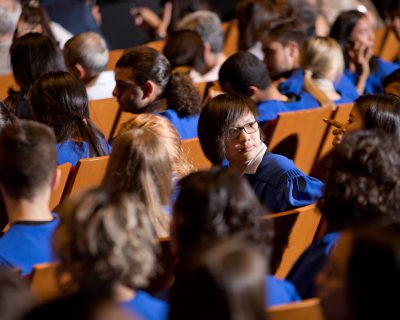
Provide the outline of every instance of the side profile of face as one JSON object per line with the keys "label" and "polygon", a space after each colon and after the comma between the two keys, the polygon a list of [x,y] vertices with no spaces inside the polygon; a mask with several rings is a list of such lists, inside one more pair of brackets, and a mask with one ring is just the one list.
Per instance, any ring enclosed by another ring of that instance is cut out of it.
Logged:
{"label": "side profile of face", "polygon": [[260,130],[253,114],[249,113],[242,116],[234,123],[233,127],[229,129],[233,136],[238,133],[238,137],[230,138],[228,137],[225,141],[225,146],[226,156],[227,160],[231,163],[231,165],[240,167],[245,165],[256,156],[262,144],[260,134]]}
{"label": "side profile of face", "polygon": [[351,235],[344,233],[339,241],[337,246],[325,266],[316,278],[317,288],[317,294],[320,299],[324,314],[326,320],[351,320],[348,298],[348,290],[346,285],[347,281],[347,275],[348,263],[352,249],[351,244]]}
{"label": "side profile of face", "polygon": [[275,79],[285,72],[290,71],[294,68],[294,59],[290,52],[291,50],[289,46],[285,46],[281,43],[277,41],[267,41],[263,46],[264,57],[264,61],[270,74],[271,78]]}
{"label": "side profile of face", "polygon": [[142,87],[135,83],[134,78],[134,73],[133,69],[129,68],[115,68],[115,78],[116,84],[112,94],[118,101],[120,107],[123,111],[133,113],[143,113],[145,108],[149,102],[146,98]]}
{"label": "side profile of face", "polygon": [[365,47],[373,49],[375,41],[375,35],[370,21],[367,16],[365,16],[358,21],[354,27],[350,35],[349,40],[353,41],[356,45],[358,43]]}
{"label": "side profile of face", "polygon": [[354,106],[350,112],[348,122],[346,127],[347,131],[356,131],[363,130],[365,127],[363,117],[357,106]]}
{"label": "side profile of face", "polygon": [[387,85],[384,89],[385,94],[391,94],[400,97],[400,81],[396,81]]}

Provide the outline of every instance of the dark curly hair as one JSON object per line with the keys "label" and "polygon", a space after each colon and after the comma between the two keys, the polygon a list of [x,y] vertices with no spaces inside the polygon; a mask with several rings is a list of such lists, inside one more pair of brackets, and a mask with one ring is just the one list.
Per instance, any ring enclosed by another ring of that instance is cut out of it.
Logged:
{"label": "dark curly hair", "polygon": [[237,237],[247,241],[257,246],[265,253],[264,257],[269,257],[270,251],[270,244],[273,232],[269,225],[265,225],[266,221],[261,221],[260,216],[266,212],[258,201],[252,189],[245,180],[230,170],[215,167],[209,171],[205,171],[194,173],[182,179],[179,183],[180,192],[177,198],[174,208],[173,229],[172,233],[175,237],[181,257],[185,257],[199,249],[208,247],[217,241],[230,237]]}
{"label": "dark curly hair", "polygon": [[164,55],[149,47],[142,46],[133,49],[129,51],[118,60],[116,64],[116,68],[130,68],[134,70],[134,80],[138,85],[142,86],[149,80],[155,83],[160,89],[162,93],[160,98],[166,98],[167,102],[168,108],[176,111],[180,117],[188,116],[200,113],[202,107],[200,95],[192,83],[190,77],[177,73],[173,73],[171,66],[168,60]]}
{"label": "dark curly hair", "polygon": [[382,132],[370,130],[371,131],[362,131],[346,135],[343,141],[332,153],[328,180],[326,185],[324,198],[320,201],[319,206],[323,215],[327,219],[329,228],[333,231],[381,220],[398,220],[400,216],[400,144],[398,139]]}

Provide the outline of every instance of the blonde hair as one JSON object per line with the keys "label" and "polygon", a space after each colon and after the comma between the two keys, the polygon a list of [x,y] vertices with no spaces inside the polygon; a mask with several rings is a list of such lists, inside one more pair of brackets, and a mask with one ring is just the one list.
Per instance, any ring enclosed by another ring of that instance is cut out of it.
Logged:
{"label": "blonde hair", "polygon": [[103,182],[103,184],[112,188],[137,194],[143,203],[159,237],[166,237],[169,233],[169,217],[167,216],[163,207],[170,205],[172,189],[172,173],[168,150],[163,139],[157,136],[152,130],[144,128],[133,128],[118,136],[113,143],[113,148]]}
{"label": "blonde hair", "polygon": [[67,202],[62,208],[61,220],[54,237],[54,250],[61,261],[58,280],[65,279],[64,274],[70,275],[68,284],[62,281],[62,285],[81,286],[95,282],[99,282],[106,285],[120,283],[133,289],[147,285],[149,276],[154,272],[156,261],[156,254],[159,250],[154,229],[150,220],[146,213],[147,210],[139,198],[132,194],[109,188],[101,187],[87,192]]}
{"label": "blonde hair", "polygon": [[327,94],[315,84],[314,80],[322,79],[326,79],[332,74],[337,78],[343,74],[344,70],[344,60],[341,48],[334,38],[326,37],[312,37],[307,39],[300,52],[300,62],[301,66],[305,72],[304,83],[306,90],[315,97],[318,102],[323,106],[328,105],[334,105],[333,101],[326,95]]}
{"label": "blonde hair", "polygon": [[189,174],[195,170],[194,166],[190,162],[182,149],[181,141],[178,133],[175,128],[169,120],[159,115],[148,113],[143,113],[141,114],[134,114],[131,119],[123,124],[119,134],[121,134],[133,128],[145,128],[150,130],[155,134],[163,139],[168,152],[172,168],[172,172],[177,175],[175,176],[179,179]]}

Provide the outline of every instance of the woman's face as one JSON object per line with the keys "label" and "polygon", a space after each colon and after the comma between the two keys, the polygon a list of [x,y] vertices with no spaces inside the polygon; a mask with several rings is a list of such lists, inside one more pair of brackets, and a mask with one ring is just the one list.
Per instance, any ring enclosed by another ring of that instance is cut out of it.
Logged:
{"label": "woman's face", "polygon": [[232,164],[245,165],[256,156],[260,148],[261,144],[260,130],[253,114],[249,112],[239,118],[229,130],[231,135],[225,141],[226,159]]}
{"label": "woman's face", "polygon": [[358,21],[354,27],[350,35],[349,40],[353,41],[355,45],[359,46],[360,45],[373,49],[375,40],[375,35],[373,29],[369,20],[367,16],[365,16]]}
{"label": "woman's face", "polygon": [[362,130],[365,128],[365,124],[362,115],[357,106],[354,106],[351,111],[349,115],[349,119],[346,127],[347,131],[357,131]]}
{"label": "woman's face", "polygon": [[349,258],[351,253],[351,235],[344,233],[339,241],[337,246],[331,256],[330,256],[326,265],[318,275],[316,279],[317,287],[317,293],[320,299],[324,314],[326,320],[350,320],[350,312],[348,300],[347,281],[347,274]]}

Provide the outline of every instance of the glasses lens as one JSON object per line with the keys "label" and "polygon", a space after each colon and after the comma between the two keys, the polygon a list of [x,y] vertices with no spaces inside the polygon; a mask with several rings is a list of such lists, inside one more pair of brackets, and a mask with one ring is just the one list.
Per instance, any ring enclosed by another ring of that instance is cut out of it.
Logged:
{"label": "glasses lens", "polygon": [[238,128],[229,128],[228,133],[228,137],[229,139],[233,139],[237,138],[240,134],[240,131],[242,131]]}
{"label": "glasses lens", "polygon": [[246,133],[250,134],[256,132],[258,129],[258,124],[255,120],[255,122],[249,123],[244,126],[244,131],[245,129]]}

